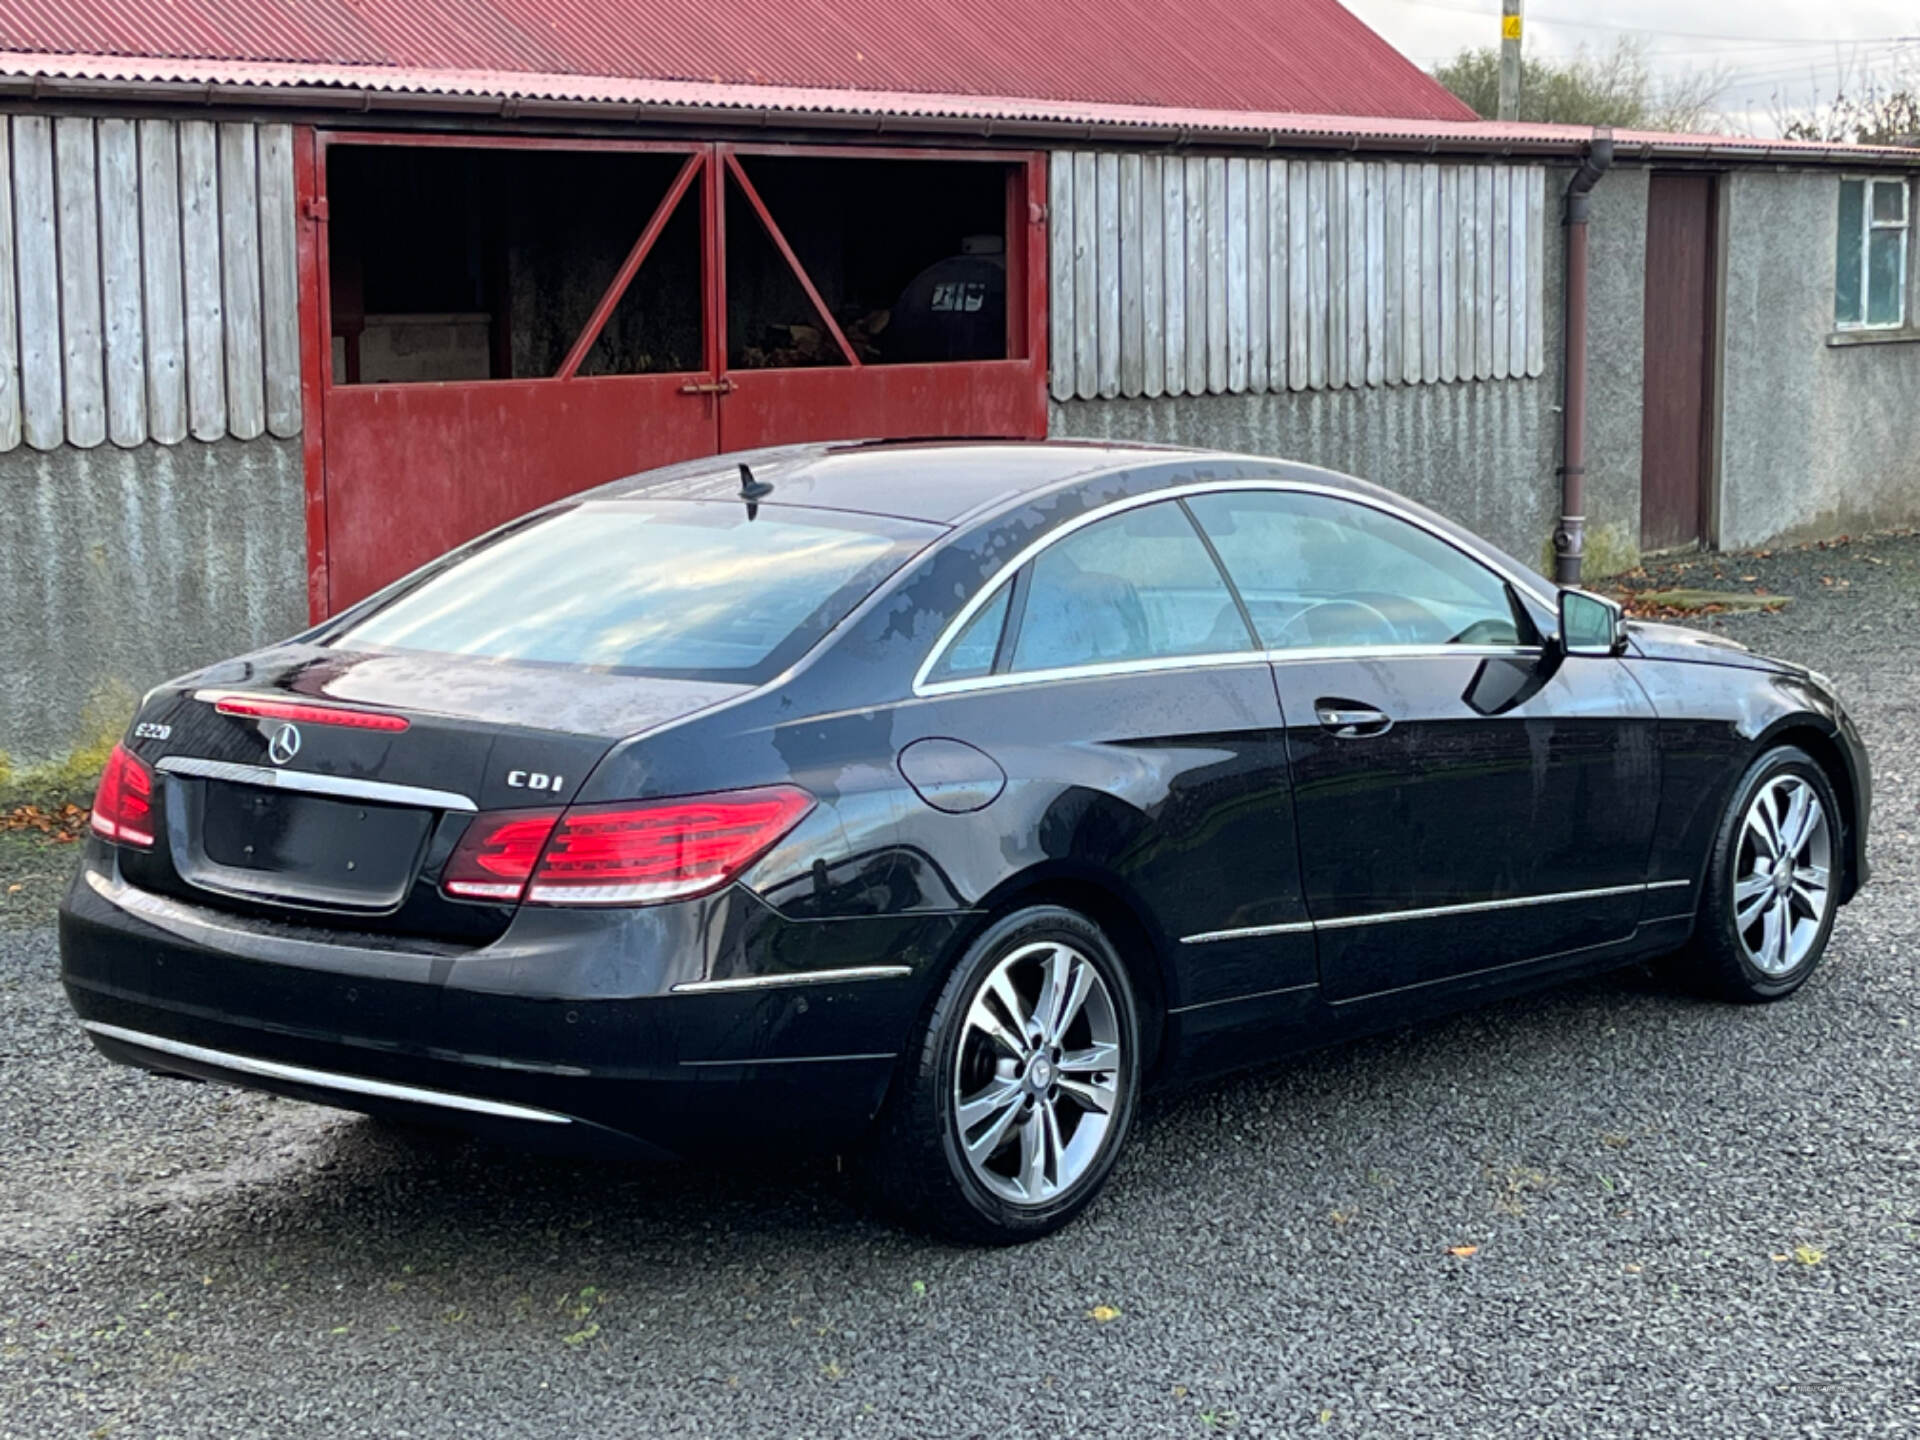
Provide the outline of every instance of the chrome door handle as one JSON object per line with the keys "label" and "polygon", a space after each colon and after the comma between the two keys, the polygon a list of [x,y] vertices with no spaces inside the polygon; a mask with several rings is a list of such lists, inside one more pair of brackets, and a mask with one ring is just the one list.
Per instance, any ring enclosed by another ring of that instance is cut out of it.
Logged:
{"label": "chrome door handle", "polygon": [[1322,727],[1332,732],[1336,738],[1357,738],[1384,733],[1392,724],[1391,718],[1382,711],[1369,707],[1355,705],[1350,702],[1324,700],[1316,703],[1316,717]]}

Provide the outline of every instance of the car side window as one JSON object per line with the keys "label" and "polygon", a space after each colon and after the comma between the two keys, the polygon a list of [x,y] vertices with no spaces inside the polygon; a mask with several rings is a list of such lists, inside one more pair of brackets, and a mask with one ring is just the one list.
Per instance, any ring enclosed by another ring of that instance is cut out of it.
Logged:
{"label": "car side window", "polygon": [[989,673],[994,665],[1008,609],[1012,585],[1001,585],[987,603],[978,610],[941,654],[926,677],[933,682],[974,677]]}
{"label": "car side window", "polygon": [[1045,549],[1032,561],[1010,669],[1017,672],[1201,654],[1241,652],[1255,647],[1232,595],[1200,536],[1177,502],[1164,501],[1129,509],[1080,529]]}
{"label": "car side window", "polygon": [[1367,505],[1303,491],[1221,491],[1191,498],[1190,506],[1240,591],[1264,645],[1272,649],[1342,646],[1459,644],[1504,646],[1537,643],[1530,624],[1502,576],[1425,529]]}

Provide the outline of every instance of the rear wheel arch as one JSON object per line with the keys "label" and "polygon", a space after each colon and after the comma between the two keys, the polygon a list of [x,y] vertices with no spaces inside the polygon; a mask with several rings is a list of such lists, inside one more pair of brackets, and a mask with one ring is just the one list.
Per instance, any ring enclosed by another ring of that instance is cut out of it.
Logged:
{"label": "rear wheel arch", "polygon": [[[974,918],[952,938],[934,975],[942,978],[982,931],[1010,912],[1029,906],[1053,905],[1076,911],[1099,926],[1119,955],[1133,983],[1141,1020],[1142,1055],[1141,1074],[1149,1079],[1160,1056],[1167,1008],[1168,952],[1141,903],[1114,878],[1083,866],[1043,865],[1012,876],[982,898]],[[930,1008],[939,989],[930,985],[926,1008]]]}

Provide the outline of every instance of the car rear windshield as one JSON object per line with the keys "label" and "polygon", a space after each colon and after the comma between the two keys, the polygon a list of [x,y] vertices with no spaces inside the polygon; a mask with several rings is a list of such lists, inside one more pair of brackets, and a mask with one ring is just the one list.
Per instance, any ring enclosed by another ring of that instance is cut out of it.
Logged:
{"label": "car rear windshield", "polygon": [[341,649],[423,651],[627,674],[759,683],[792,663],[900,565],[941,533],[938,527],[890,518],[783,506],[749,507],[739,501],[593,501],[544,514],[444,563],[369,612],[351,617],[324,642]]}

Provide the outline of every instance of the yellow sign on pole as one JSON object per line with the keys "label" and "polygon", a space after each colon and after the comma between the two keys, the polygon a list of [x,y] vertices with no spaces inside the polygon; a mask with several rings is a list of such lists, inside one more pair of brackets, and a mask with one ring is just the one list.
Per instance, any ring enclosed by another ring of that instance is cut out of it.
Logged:
{"label": "yellow sign on pole", "polygon": [[1516,14],[1502,16],[1502,39],[1516,41],[1522,39],[1522,17]]}

